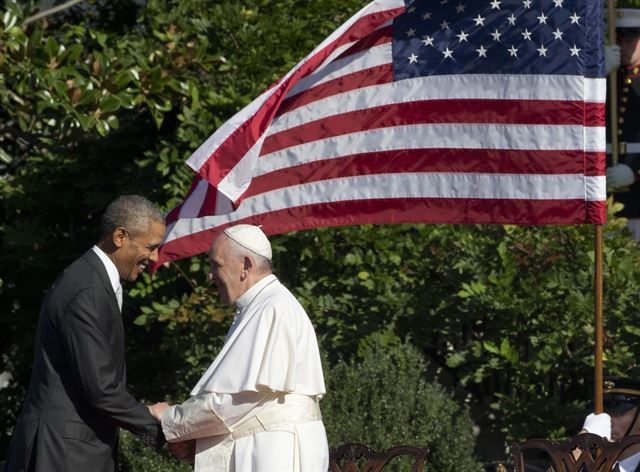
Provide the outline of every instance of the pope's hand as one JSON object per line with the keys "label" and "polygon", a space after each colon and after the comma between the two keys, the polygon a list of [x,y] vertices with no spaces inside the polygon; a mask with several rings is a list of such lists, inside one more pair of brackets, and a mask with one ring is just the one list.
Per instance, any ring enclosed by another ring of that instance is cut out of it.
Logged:
{"label": "pope's hand", "polygon": [[159,423],[161,420],[162,414],[163,414],[165,410],[169,408],[170,406],[168,403],[164,402],[159,402],[153,405],[149,406],[148,407],[148,408],[150,412],[156,419]]}
{"label": "pope's hand", "polygon": [[620,45],[613,45],[605,47],[605,65],[606,73],[609,74],[613,70],[620,66]]}
{"label": "pope's hand", "polygon": [[610,439],[611,435],[611,418],[609,414],[605,413],[598,414],[590,413],[585,419],[584,423],[583,428],[586,432],[598,435],[607,439]]}
{"label": "pope's hand", "polygon": [[622,187],[630,185],[635,182],[635,176],[633,170],[628,166],[624,164],[618,164],[612,167],[608,167],[606,170],[606,177],[607,187],[614,188],[618,187]]}
{"label": "pope's hand", "polygon": [[172,443],[168,443],[169,450],[173,455],[179,459],[192,462],[195,456],[195,440],[188,441],[184,441]]}

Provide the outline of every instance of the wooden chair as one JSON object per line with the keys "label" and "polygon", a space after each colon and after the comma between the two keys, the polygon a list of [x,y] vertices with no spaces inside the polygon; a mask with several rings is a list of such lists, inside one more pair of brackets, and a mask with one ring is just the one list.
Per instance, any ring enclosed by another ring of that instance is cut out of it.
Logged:
{"label": "wooden chair", "polygon": [[414,456],[411,472],[421,472],[429,452],[428,448],[421,448],[410,446],[401,445],[393,447],[384,452],[374,452],[368,447],[359,443],[349,443],[340,446],[330,452],[330,472],[380,472],[393,459],[402,455]]}
{"label": "wooden chair", "polygon": [[544,439],[533,439],[520,444],[512,445],[512,454],[515,472],[611,472],[619,457],[623,452],[633,445],[640,444],[640,435],[629,436],[619,441],[611,442],[597,435],[586,433],[575,436],[564,442],[557,443]]}

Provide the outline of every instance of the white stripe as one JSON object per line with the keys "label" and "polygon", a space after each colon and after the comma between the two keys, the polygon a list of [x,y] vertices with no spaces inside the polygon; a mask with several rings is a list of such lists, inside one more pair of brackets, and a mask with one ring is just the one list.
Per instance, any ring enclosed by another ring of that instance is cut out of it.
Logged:
{"label": "white stripe", "polygon": [[275,190],[245,199],[236,211],[230,214],[193,219],[179,220],[169,227],[165,242],[249,217],[298,206],[355,200],[369,200],[387,198],[460,198],[483,199],[551,200],[560,199],[605,201],[604,177],[586,177],[572,174],[554,175],[490,174],[459,173],[402,173],[398,174],[381,174],[340,178],[298,185]]}
{"label": "white stripe", "polygon": [[209,185],[207,181],[200,179],[194,191],[190,194],[181,207],[178,218],[193,218],[197,217],[207,194],[207,189]]}
{"label": "white stripe", "polygon": [[408,125],[368,130],[311,142],[283,149],[260,157],[255,172],[255,176],[307,163],[362,153],[411,149],[432,149],[437,148],[460,149],[558,150],[603,151],[605,146],[605,127],[584,127],[580,125],[538,125],[506,124],[414,124]]}
{"label": "white stripe", "polygon": [[391,41],[365,50],[355,54],[330,63],[325,67],[320,69],[316,72],[300,80],[288,93],[287,98],[295,95],[309,88],[323,83],[361,70],[386,64],[390,64],[392,50]]}
{"label": "white stripe", "polygon": [[267,133],[269,135],[322,118],[348,112],[379,106],[417,101],[454,99],[545,100],[584,101],[586,97],[599,96],[599,100],[587,100],[602,103],[606,100],[606,82],[602,79],[590,79],[579,76],[543,75],[466,74],[420,77],[361,88],[322,99],[292,110],[274,119]]}
{"label": "white stripe", "polygon": [[265,101],[281,88],[286,85],[286,81],[312,57],[321,51],[330,44],[338,39],[360,18],[371,13],[397,8],[404,5],[403,0],[375,0],[363,8],[343,24],[295,66],[279,81],[277,85],[266,91],[226,122],[197,149],[186,163],[197,173],[211,155],[236,129],[250,118],[263,105]]}
{"label": "white stripe", "polygon": [[[358,41],[352,41],[354,42],[347,43],[340,46],[328,56],[322,64],[320,64],[317,70],[321,70],[325,67],[336,58],[338,57],[347,50],[354,45]],[[373,33],[378,30],[389,26],[393,24],[393,20],[391,19],[381,24],[378,28],[374,29],[371,33]]]}

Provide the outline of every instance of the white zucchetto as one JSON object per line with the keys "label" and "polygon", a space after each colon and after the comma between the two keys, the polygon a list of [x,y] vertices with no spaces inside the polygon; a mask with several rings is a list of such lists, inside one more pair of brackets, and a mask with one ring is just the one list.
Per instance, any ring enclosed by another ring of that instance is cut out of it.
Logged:
{"label": "white zucchetto", "polygon": [[245,224],[234,225],[223,230],[224,234],[237,243],[247,249],[270,260],[272,259],[272,251],[271,244],[262,230],[257,226]]}

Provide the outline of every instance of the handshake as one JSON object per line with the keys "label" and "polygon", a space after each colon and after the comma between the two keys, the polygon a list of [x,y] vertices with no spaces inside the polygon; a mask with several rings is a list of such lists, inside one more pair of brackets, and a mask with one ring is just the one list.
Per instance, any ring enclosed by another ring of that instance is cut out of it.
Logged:
{"label": "handshake", "polygon": [[[184,461],[193,462],[195,455],[195,440],[168,443],[168,448],[173,455],[179,459]],[[147,406],[152,416],[160,423],[163,413],[171,406],[166,402],[158,402],[153,405]]]}

